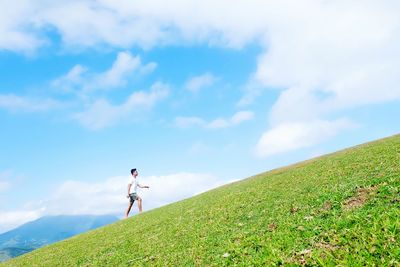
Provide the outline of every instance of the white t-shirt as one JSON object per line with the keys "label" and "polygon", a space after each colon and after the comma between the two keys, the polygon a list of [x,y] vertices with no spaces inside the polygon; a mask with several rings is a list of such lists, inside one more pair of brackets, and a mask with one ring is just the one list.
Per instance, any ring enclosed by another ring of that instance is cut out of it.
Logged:
{"label": "white t-shirt", "polygon": [[137,193],[137,189],[138,185],[137,179],[132,176],[132,177],[129,178],[129,180],[128,184],[132,184],[131,185],[130,193]]}

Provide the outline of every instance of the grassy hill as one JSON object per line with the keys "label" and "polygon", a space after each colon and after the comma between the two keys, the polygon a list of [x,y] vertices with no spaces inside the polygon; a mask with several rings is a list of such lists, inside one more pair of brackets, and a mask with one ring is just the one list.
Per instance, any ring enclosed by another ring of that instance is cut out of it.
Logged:
{"label": "grassy hill", "polygon": [[295,266],[299,265],[356,266],[374,265],[379,266],[400,266],[400,135],[398,135],[265,173],[215,189],[192,198],[162,207],[37,250],[6,262],[2,266],[188,266],[235,265],[247,266],[276,265]]}
{"label": "grassy hill", "polygon": [[93,229],[106,225],[119,220],[117,217],[108,215],[94,216],[96,215],[63,215],[59,216],[46,216],[24,224],[10,231],[0,234],[0,262],[10,259],[29,252],[46,245],[62,240],[87,231]]}
{"label": "grassy hill", "polygon": [[0,252],[0,262],[5,261],[18,256],[29,252],[33,250],[34,249],[28,248],[22,248],[6,247],[8,248],[1,249]]}

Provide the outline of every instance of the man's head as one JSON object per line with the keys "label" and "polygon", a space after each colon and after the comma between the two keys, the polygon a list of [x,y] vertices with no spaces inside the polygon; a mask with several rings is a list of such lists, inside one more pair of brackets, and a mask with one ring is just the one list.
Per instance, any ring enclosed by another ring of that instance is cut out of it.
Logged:
{"label": "man's head", "polygon": [[135,168],[133,169],[131,169],[131,175],[135,177],[138,175],[137,169]]}

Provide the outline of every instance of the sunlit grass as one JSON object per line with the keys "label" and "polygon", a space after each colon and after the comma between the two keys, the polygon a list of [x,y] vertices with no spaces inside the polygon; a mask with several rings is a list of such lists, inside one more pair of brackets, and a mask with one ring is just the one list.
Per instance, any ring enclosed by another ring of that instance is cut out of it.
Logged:
{"label": "sunlit grass", "polygon": [[252,177],[158,209],[153,210],[113,224],[40,249],[4,263],[4,266],[202,266],[222,265],[257,266],[290,265],[359,266],[369,265],[382,266],[400,266],[400,135],[388,138]]}

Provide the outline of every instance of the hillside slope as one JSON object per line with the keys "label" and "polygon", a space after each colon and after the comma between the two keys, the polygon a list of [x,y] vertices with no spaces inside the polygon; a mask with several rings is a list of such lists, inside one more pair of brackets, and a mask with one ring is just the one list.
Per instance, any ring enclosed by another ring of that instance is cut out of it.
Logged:
{"label": "hillside slope", "polygon": [[329,265],[356,266],[369,265],[400,266],[400,135],[370,143],[262,174],[212,190],[192,198],[162,207],[37,250],[6,262],[3,266],[155,266],[256,265]]}
{"label": "hillside slope", "polygon": [[109,224],[118,220],[118,217],[107,215],[96,216],[92,215],[61,215],[59,216],[46,216],[24,224],[10,231],[0,234],[0,262],[26,253],[41,247],[73,236],[87,231],[93,229]]}

